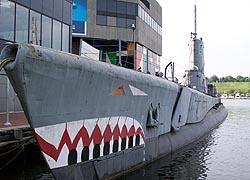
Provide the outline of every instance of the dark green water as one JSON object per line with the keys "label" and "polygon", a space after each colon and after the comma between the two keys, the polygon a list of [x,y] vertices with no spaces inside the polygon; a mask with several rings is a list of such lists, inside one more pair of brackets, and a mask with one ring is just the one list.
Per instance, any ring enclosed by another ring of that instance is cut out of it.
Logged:
{"label": "dark green water", "polygon": [[[119,180],[133,180],[137,179],[144,180],[154,180],[181,179],[194,180],[198,179],[225,180],[246,180],[250,179],[250,100],[224,100],[223,102],[229,112],[228,118],[216,129],[211,132],[198,142],[192,144],[177,152],[131,173],[119,178]],[[18,159],[9,169],[0,172],[0,180],[9,179],[54,179],[42,158],[40,152],[31,148],[25,152],[23,157]]]}

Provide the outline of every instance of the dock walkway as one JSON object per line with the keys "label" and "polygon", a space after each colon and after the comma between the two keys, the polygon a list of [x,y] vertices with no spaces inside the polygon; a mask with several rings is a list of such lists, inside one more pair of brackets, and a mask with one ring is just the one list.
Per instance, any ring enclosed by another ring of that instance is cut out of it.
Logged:
{"label": "dock walkway", "polygon": [[12,112],[11,114],[10,112],[9,118],[10,116],[10,121],[12,125],[10,126],[5,126],[4,124],[6,121],[6,113],[0,113],[0,131],[4,130],[9,129],[17,128],[21,126],[25,126],[29,127],[29,124],[25,116],[24,112]]}

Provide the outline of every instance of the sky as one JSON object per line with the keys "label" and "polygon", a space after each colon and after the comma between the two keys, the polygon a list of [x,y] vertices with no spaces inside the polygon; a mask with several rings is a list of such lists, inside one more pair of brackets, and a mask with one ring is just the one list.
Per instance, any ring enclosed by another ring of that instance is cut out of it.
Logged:
{"label": "sky", "polygon": [[195,1],[197,6],[197,38],[202,37],[204,44],[205,73],[206,77],[210,77],[215,74],[219,77],[224,77],[229,75],[235,77],[239,75],[244,76],[250,76],[250,9],[250,0],[157,0],[162,7],[163,25],[163,49],[162,62],[161,67],[168,63],[170,60],[175,62],[177,76],[183,75],[184,70],[188,67],[189,55],[189,49],[188,44],[190,40],[190,33],[194,31],[194,7]]}

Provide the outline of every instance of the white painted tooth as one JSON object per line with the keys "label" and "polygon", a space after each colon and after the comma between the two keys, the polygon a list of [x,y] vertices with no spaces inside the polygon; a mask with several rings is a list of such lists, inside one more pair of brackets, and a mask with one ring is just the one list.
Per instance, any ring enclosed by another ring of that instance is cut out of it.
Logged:
{"label": "white painted tooth", "polygon": [[66,127],[66,123],[61,123],[63,124],[58,124],[54,125],[41,127],[39,128],[35,128],[35,132],[40,136],[47,142],[55,146],[56,150],[57,149],[60,143],[61,139]]}

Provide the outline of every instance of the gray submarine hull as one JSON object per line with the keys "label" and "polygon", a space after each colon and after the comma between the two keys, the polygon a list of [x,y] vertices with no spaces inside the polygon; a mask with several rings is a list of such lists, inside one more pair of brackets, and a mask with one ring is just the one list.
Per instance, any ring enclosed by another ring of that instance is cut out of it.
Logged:
{"label": "gray submarine hull", "polygon": [[1,54],[2,63],[8,58],[14,59],[4,65],[5,70],[16,93],[19,98],[27,118],[34,131],[35,136],[45,160],[52,171],[56,179],[102,179],[111,178],[115,176],[168,154],[196,140],[216,127],[227,117],[227,110],[217,97],[213,97],[193,89],[179,85],[166,79],[108,64],[82,57],[38,46],[24,44],[20,45],[14,44],[4,48]]}

